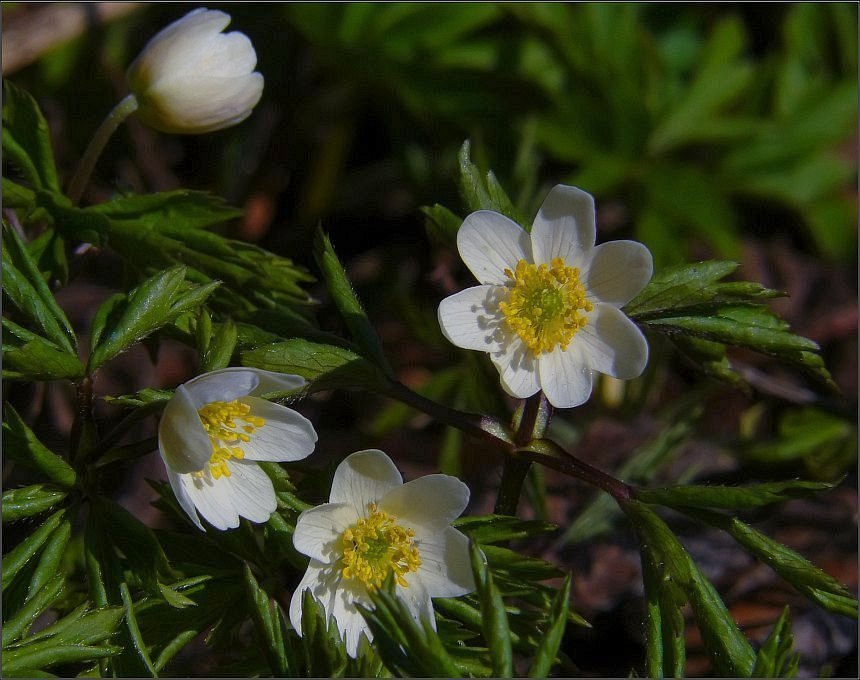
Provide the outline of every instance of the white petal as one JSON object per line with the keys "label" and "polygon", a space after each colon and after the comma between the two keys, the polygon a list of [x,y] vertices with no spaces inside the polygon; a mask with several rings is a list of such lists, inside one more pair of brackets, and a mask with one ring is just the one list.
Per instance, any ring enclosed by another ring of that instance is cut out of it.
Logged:
{"label": "white petal", "polygon": [[465,264],[481,283],[503,285],[510,279],[505,273],[505,268],[514,271],[519,260],[532,261],[531,244],[528,233],[513,221],[499,213],[482,209],[467,216],[458,232],[457,239],[458,250]]}
{"label": "white petal", "polygon": [[193,522],[200,530],[205,530],[199,518],[193,502],[188,494],[182,481],[183,476],[175,472],[169,467],[166,468],[169,482],[176,498],[182,508]]}
{"label": "white petal", "polygon": [[345,530],[357,522],[359,517],[351,505],[344,504],[328,503],[304,511],[299,515],[293,537],[293,544],[298,551],[318,561],[325,563],[331,563],[341,555],[341,549],[339,544],[342,535]]}
{"label": "white petal", "polygon": [[452,527],[447,527],[444,531],[422,537],[416,544],[419,550],[421,563],[417,572],[407,576],[411,586],[412,578],[417,578],[425,587],[430,597],[457,597],[473,591],[475,587],[469,556],[469,539],[464,535]]}
{"label": "white petal", "polygon": [[542,354],[539,359],[540,384],[550,403],[557,408],[570,408],[585,403],[591,394],[593,377],[591,368],[587,364],[580,346],[577,342],[578,336],[573,339],[565,352],[559,347],[547,354]]}
{"label": "white petal", "polygon": [[153,128],[167,133],[188,134],[200,134],[217,130],[237,124],[249,116],[261,97],[265,81],[260,73],[253,73],[239,77],[189,76],[180,76],[164,79],[148,90],[145,98],[140,98],[137,115]]}
{"label": "white petal", "polygon": [[499,371],[502,387],[510,395],[519,398],[527,398],[536,393],[540,388],[537,362],[535,356],[522,342],[518,337],[511,337],[502,351],[490,355],[494,364]]}
{"label": "white petal", "polygon": [[159,426],[159,450],[168,468],[179,473],[188,473],[201,470],[210,458],[212,451],[212,445],[200,419],[190,391],[184,385],[180,385],[165,408]]}
{"label": "white petal", "polygon": [[443,530],[465,510],[469,500],[469,487],[455,477],[442,474],[432,474],[420,477],[390,491],[380,500],[379,507],[395,517],[398,524],[415,529],[421,527],[424,532],[436,533]]}
{"label": "white petal", "polygon": [[578,266],[583,252],[593,248],[596,236],[594,200],[590,194],[572,186],[557,185],[548,194],[534,220],[531,235],[535,264],[550,263],[553,258],[559,257],[569,266]]}
{"label": "white petal", "polygon": [[230,477],[223,477],[214,482],[223,485],[227,490],[229,501],[239,515],[254,522],[261,523],[267,522],[271,515],[277,509],[277,500],[272,482],[268,476],[255,462],[231,459],[227,463],[231,473]]}
{"label": "white petal", "polygon": [[621,311],[610,304],[598,303],[589,317],[588,323],[574,338],[572,343],[578,343],[585,361],[590,368],[617,378],[627,380],[640,376],[647,363],[649,350],[645,337],[636,325]]}
{"label": "white petal", "polygon": [[250,39],[239,31],[225,34],[219,34],[205,38],[197,43],[195,51],[189,50],[184,64],[173,71],[172,77],[180,75],[205,75],[229,78],[247,75],[253,71],[257,62],[256,54]]}
{"label": "white petal", "polygon": [[502,333],[499,328],[503,318],[497,304],[503,300],[506,293],[506,288],[492,285],[481,285],[464,290],[443,300],[439,305],[438,318],[443,333],[448,340],[458,347],[487,352],[498,352],[501,348]]}
{"label": "white petal", "polygon": [[337,583],[340,579],[339,574],[334,573],[329,565],[321,563],[311,559],[302,580],[296,588],[291,599],[289,612],[290,620],[294,628],[301,637],[302,633],[301,621],[302,613],[302,593],[306,590],[310,590],[313,595],[322,605],[327,616],[331,616]]}
{"label": "white petal", "polygon": [[225,482],[228,478],[222,477],[216,480],[206,475],[201,479],[187,474],[179,477],[187,495],[198,511],[215,529],[224,530],[237,527],[239,523],[239,514],[233,506],[231,499],[231,491]]}
{"label": "white petal", "polygon": [[223,369],[226,371],[251,371],[257,376],[258,382],[257,386],[250,392],[251,396],[259,396],[271,392],[294,391],[303,387],[308,383],[305,379],[297,375],[268,371],[260,369],[238,368]]}
{"label": "white petal", "polygon": [[620,307],[635,297],[649,282],[653,273],[653,258],[647,247],[638,242],[622,240],[609,242],[599,245],[591,251],[591,262],[584,267],[581,276],[589,297],[607,303]]}
{"label": "white petal", "polygon": [[264,418],[266,423],[249,434],[250,441],[239,445],[243,449],[246,459],[262,461],[294,461],[303,459],[312,453],[317,439],[317,435],[310,421],[292,409],[255,397],[244,397],[240,401],[251,406],[251,415]]}
{"label": "white petal", "polygon": [[380,450],[366,450],[351,454],[341,462],[335,472],[330,495],[330,502],[348,504],[353,507],[357,515],[362,517],[368,514],[367,507],[369,503],[377,503],[392,489],[402,485],[402,476],[388,456]]}
{"label": "white petal", "polygon": [[227,368],[203,374],[185,383],[183,387],[187,389],[196,410],[210,403],[218,401],[229,402],[249,394],[256,389],[260,381],[259,373],[256,369],[236,368]]}
{"label": "white petal", "polygon": [[128,78],[133,89],[157,79],[164,73],[183,68],[185,59],[190,50],[195,52],[199,44],[206,44],[208,40],[222,31],[230,22],[230,16],[220,11],[198,8],[164,28],[150,40],[128,69]]}
{"label": "white petal", "polygon": [[351,580],[341,579],[336,591],[332,606],[332,612],[338,624],[338,628],[344,637],[346,651],[352,658],[356,657],[360,639],[363,633],[371,642],[373,637],[363,617],[356,607],[356,602],[368,607],[373,607],[364,587]]}

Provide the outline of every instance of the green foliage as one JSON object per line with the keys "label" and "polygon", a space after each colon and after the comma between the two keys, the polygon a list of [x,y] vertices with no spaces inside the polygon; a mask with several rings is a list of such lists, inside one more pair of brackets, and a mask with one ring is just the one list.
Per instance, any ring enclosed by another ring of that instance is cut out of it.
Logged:
{"label": "green foliage", "polygon": [[322,272],[328,290],[353,339],[365,356],[376,364],[389,376],[394,375],[386,359],[379,339],[349,281],[347,275],[337,257],[329,239],[320,228],[315,241],[315,257]]}
{"label": "green foliage", "polygon": [[4,410],[3,435],[3,447],[4,455],[18,463],[34,469],[46,476],[48,479],[62,487],[69,488],[75,484],[77,474],[67,462],[45,447],[25,423],[11,405],[6,404]]}
{"label": "green foliage", "polygon": [[66,497],[67,492],[53,488],[49,485],[41,484],[35,484],[27,487],[5,491],[2,497],[2,523],[11,522],[36,515],[48,510],[61,501]]}
{"label": "green foliage", "polygon": [[646,288],[624,308],[625,313],[645,328],[666,334],[674,341],[678,338],[704,340],[706,344],[683,344],[680,349],[696,363],[711,371],[717,377],[737,380],[732,376],[733,368],[726,358],[726,346],[743,347],[776,357],[805,371],[823,385],[835,390],[835,386],[818,352],[818,345],[811,340],[791,333],[783,320],[766,309],[760,302],[781,295],[778,291],[767,289],[753,282],[719,282],[737,268],[737,263],[710,261],[668,268],[656,274]]}
{"label": "green foliage", "polygon": [[[362,612],[375,638],[349,658],[335,620],[305,591],[300,631],[293,629],[283,608],[308,561],[292,545],[297,518],[322,492],[315,464],[259,462],[274,488],[278,508],[265,523],[222,532],[192,528],[167,483],[151,481],[169,528],[153,529],[113,499],[132,460],[157,448],[154,440],[129,436],[166,405],[174,392],[142,385],[133,395],[92,394],[112,381],[93,381],[96,370],[140,342],[151,352],[167,336],[197,351],[199,373],[238,364],[304,376],[309,385],[296,393],[267,396],[295,400],[327,390],[367,391],[397,400],[357,427],[375,440],[427,422],[413,417],[423,410],[446,429],[431,431],[441,471],[457,475],[482,457],[469,435],[477,435],[501,457],[511,454],[522,407],[507,429],[510,407],[486,358],[454,351],[438,330],[435,296],[420,299],[414,279],[397,278],[393,309],[428,353],[386,355],[373,318],[378,300],[358,301],[348,271],[320,226],[313,250],[302,241],[317,218],[334,234],[340,214],[373,204],[374,195],[355,197],[383,176],[396,176],[401,194],[432,202],[422,209],[433,245],[453,251],[464,212],[494,209],[529,229],[529,220],[547,187],[562,180],[598,195],[600,235],[614,229],[647,242],[660,266],[680,261],[692,252],[739,260],[743,231],[752,219],[813,247],[829,264],[849,258],[856,240],[855,168],[847,149],[856,130],[856,9],[846,4],[786,6],[779,40],[752,51],[748,27],[735,8],[706,13],[686,7],[669,17],[657,8],[636,5],[349,3],[276,8],[290,49],[260,58],[279,65],[279,74],[267,72],[267,122],[228,138],[227,195],[239,205],[254,182],[308,187],[276,203],[277,220],[265,243],[302,246],[315,257],[325,294],[342,317],[349,339],[317,329],[310,273],[287,257],[224,235],[242,211],[209,192],[180,189],[145,195],[119,195],[85,208],[64,197],[47,120],[34,97],[6,79],[3,94],[3,322],[3,377],[16,381],[10,402],[35,394],[28,410],[4,406],[3,447],[14,476],[3,494],[3,520],[9,539],[3,559],[3,670],[9,677],[182,675],[182,649],[203,635],[211,664],[193,668],[229,676],[382,677],[387,675],[509,677],[525,670],[531,678],[578,672],[561,648],[568,626],[588,625],[571,605],[571,575],[531,553],[556,526],[504,515],[462,516],[453,525],[469,537],[476,592],[434,601],[435,619],[416,620],[389,580]],[[756,654],[715,590],[653,506],[665,506],[725,532],[812,602],[832,613],[857,618],[857,601],[837,579],[733,515],[738,510],[769,517],[777,504],[831,489],[856,461],[856,432],[837,397],[818,398],[817,407],[778,410],[778,433],[769,439],[750,435],[738,449],[739,485],[687,484],[664,477],[701,413],[699,387],[659,416],[665,426],[616,471],[627,483],[646,486],[660,475],[662,487],[600,486],[600,476],[582,476],[605,491],[566,527],[561,542],[584,541],[611,530],[623,510],[640,542],[645,602],[645,670],[652,677],[685,675],[685,605],[690,604],[716,674],[788,678],[799,669],[787,609]],[[650,334],[660,333],[705,373],[742,388],[743,376],[731,347],[759,352],[800,370],[833,394],[834,384],[813,341],[796,335],[764,305],[783,293],[749,282],[726,282],[737,264],[713,260],[660,269],[650,284],[624,311]],[[122,286],[92,314],[64,313],[62,287],[103,263],[104,251],[123,268]],[[56,88],[74,77],[84,52],[74,43],[21,75],[22,82]],[[632,408],[650,409],[662,379],[662,365],[634,385],[639,397],[613,413],[638,427]],[[105,60],[122,56],[138,18],[105,26]],[[70,435],[62,443],[46,431],[65,392],[75,392]],[[55,154],[65,175],[83,117],[64,116],[72,140]],[[602,413],[598,403],[575,412],[577,437]],[[540,518],[546,489],[534,473],[529,500]],[[547,437],[533,452],[577,461]],[[444,259],[426,280],[451,288]],[[457,189],[462,201],[456,212],[434,202]],[[272,99],[271,82],[289,86],[290,103]],[[126,410],[93,417],[94,399]],[[78,357],[78,332],[91,351],[86,362]],[[196,153],[194,143],[178,139],[171,148]],[[814,480],[771,481],[804,471]],[[387,188],[381,204],[401,211]],[[746,481],[766,467],[763,483]],[[44,98],[62,106],[60,92]]]}
{"label": "green foliage", "polygon": [[751,676],[759,678],[796,677],[800,658],[793,648],[793,637],[788,608],[786,607],[775,624],[771,632],[759,650]]}
{"label": "green foliage", "polygon": [[[669,577],[684,594],[691,606],[714,670],[719,675],[733,677],[748,677],[754,665],[755,655],[750,645],[731,618],[726,607],[712,585],[704,576],[677,538],[662,520],[649,508],[640,502],[631,500],[624,503],[622,507],[632,522],[639,537],[642,549],[651,552],[647,559],[656,565],[663,565],[666,576],[652,575],[652,581]],[[664,614],[661,607],[661,629],[663,616],[671,617],[668,625],[677,626],[677,613],[671,609]],[[654,607],[653,597],[650,593],[648,600],[649,614]],[[649,665],[656,665],[652,650]],[[653,635],[648,649],[655,646]],[[666,647],[664,643],[662,656],[666,657]],[[654,623],[649,623],[649,632],[654,628]],[[672,636],[677,638],[677,631],[673,629]],[[670,637],[669,643],[674,650]]]}
{"label": "green foliage", "polygon": [[88,367],[91,372],[96,370],[107,361],[160,328],[170,323],[185,311],[198,308],[216,287],[216,283],[189,287],[184,285],[186,271],[184,267],[174,267],[146,280],[124,297],[113,296],[99,309],[93,323],[93,344]]}
{"label": "green foliage", "polygon": [[336,388],[382,390],[388,381],[378,367],[358,354],[343,347],[322,344],[296,338],[289,340],[264,346],[240,353],[242,365],[273,371],[298,375],[308,380],[310,384],[307,389],[313,391]]}
{"label": "green foliage", "polygon": [[59,186],[48,124],[33,97],[13,84],[7,79],[3,80],[2,138],[3,155],[14,163],[34,188],[43,188],[53,191],[59,191]]}

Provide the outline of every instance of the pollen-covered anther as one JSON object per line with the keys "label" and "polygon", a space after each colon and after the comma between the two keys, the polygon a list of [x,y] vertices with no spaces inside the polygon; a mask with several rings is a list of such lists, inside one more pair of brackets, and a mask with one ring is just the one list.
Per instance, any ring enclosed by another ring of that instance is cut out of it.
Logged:
{"label": "pollen-covered anther", "polygon": [[[209,472],[214,479],[232,476],[227,462],[231,459],[242,459],[246,456],[244,450],[235,444],[250,442],[254,430],[265,426],[265,418],[250,415],[251,405],[237,400],[229,402],[210,402],[197,411],[212,444],[213,451],[208,462]],[[242,432],[237,431],[237,421],[241,421]],[[203,476],[202,471],[194,474],[199,477]]]}
{"label": "pollen-covered anther", "polygon": [[554,258],[549,266],[545,263],[537,265],[519,259],[514,272],[507,268],[504,273],[510,278],[508,297],[498,305],[508,325],[535,355],[551,352],[559,345],[564,351],[576,333],[588,324],[587,313],[593,311],[593,305],[586,297],[586,290],[580,279],[578,268],[566,266],[562,258]]}
{"label": "pollen-covered anther", "polygon": [[403,587],[409,586],[404,575],[418,570],[421,561],[418,549],[414,544],[414,530],[397,525],[395,518],[384,511],[380,511],[375,503],[369,503],[370,515],[360,519],[353,525],[345,530],[341,536],[343,550],[341,574],[347,579],[358,579],[370,590],[380,587],[388,574],[393,571],[397,583]]}

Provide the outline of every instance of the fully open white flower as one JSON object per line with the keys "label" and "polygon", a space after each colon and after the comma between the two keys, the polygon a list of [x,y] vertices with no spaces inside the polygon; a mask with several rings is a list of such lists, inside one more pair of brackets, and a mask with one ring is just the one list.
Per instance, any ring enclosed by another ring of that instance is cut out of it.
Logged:
{"label": "fully open white flower", "polygon": [[254,70],[257,60],[255,51],[248,37],[239,32],[221,33],[231,20],[229,15],[221,11],[199,8],[169,25],[152,38],[128,69],[127,78],[131,90],[138,102],[138,115],[149,125],[161,131],[173,133],[203,133],[231,126],[247,118],[262,96],[264,77]]}
{"label": "fully open white flower", "polygon": [[308,569],[292,598],[289,615],[293,626],[301,634],[302,592],[309,589],[329,616],[333,616],[345,640],[347,652],[355,658],[361,635],[373,638],[355,604],[371,605],[368,592],[380,586],[391,571],[396,579],[396,591],[416,618],[425,620],[436,629],[431,597],[456,597],[474,590],[474,581],[468,556],[468,538],[449,525],[466,507],[469,497],[468,487],[455,477],[439,474],[425,476],[404,484],[395,464],[382,451],[368,450],[351,454],[336,469],[330,496],[330,502],[303,512],[298,519],[294,535],[295,548],[311,558]]}
{"label": "fully open white flower", "polygon": [[198,513],[217,529],[238,527],[240,515],[254,522],[266,522],[277,507],[273,483],[255,461],[293,461],[303,459],[313,451],[318,436],[309,420],[295,411],[263,399],[259,395],[270,392],[295,390],[306,383],[301,377],[248,368],[228,368],[201,375],[178,387],[165,409],[159,427],[159,451],[165,463],[170,484],[180,505],[199,528],[203,529]]}
{"label": "fully open white flower", "polygon": [[502,214],[485,210],[474,212],[465,219],[457,235],[458,250],[465,264],[482,284],[446,298],[439,306],[438,317],[444,335],[458,347],[488,352],[500,374],[502,387],[511,395],[523,399],[543,390],[551,404],[564,409],[586,402],[592,390],[593,370],[624,380],[639,376],[647,363],[648,345],[641,331],[619,309],[640,292],[650,280],[653,270],[652,256],[644,245],[631,241],[613,241],[595,247],[595,210],[592,195],[574,187],[557,184],[548,195],[533,222],[531,235]]}

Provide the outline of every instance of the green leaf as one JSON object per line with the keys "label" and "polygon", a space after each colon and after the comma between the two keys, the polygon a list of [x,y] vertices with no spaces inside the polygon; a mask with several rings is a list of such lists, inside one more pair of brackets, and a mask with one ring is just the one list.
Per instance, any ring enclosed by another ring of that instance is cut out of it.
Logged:
{"label": "green leaf", "polygon": [[153,194],[119,197],[86,209],[101,214],[113,220],[123,220],[132,221],[140,228],[155,228],[161,223],[170,223],[174,229],[196,229],[210,227],[241,216],[244,211],[227,205],[221,197],[204,192],[181,189]]}
{"label": "green leaf", "polygon": [[76,355],[60,348],[51,342],[21,327],[4,317],[2,321],[3,332],[3,377],[18,380],[50,380],[65,379],[76,380],[83,377],[85,368]]}
{"label": "green leaf", "polygon": [[[128,587],[126,583],[121,583],[120,589],[125,615],[126,624],[130,639],[140,667],[147,673],[147,677],[158,677],[158,673],[154,667],[147,650],[146,645],[141,635],[136,616],[134,605]],[[130,652],[127,648],[125,651]]]}
{"label": "green leaf", "polygon": [[463,517],[456,519],[452,524],[455,528],[465,534],[475,542],[481,544],[489,544],[523,538],[533,538],[539,535],[555,531],[558,527],[551,523],[535,520],[522,520],[515,517],[504,515],[484,515],[486,516]]}
{"label": "green leaf", "polygon": [[372,391],[382,391],[389,381],[378,367],[356,353],[341,347],[316,343],[297,338],[248,350],[241,353],[241,365],[302,376],[311,383],[308,388],[310,392],[332,389],[364,389]]}
{"label": "green leaf", "polygon": [[725,374],[732,369],[720,345],[732,345],[749,348],[775,357],[800,368],[832,390],[836,388],[818,352],[818,345],[811,340],[791,333],[783,320],[766,309],[760,302],[782,294],[749,282],[718,283],[720,279],[733,272],[737,265],[730,262],[709,261],[669,268],[655,276],[643,292],[625,306],[624,311],[636,322],[645,328],[661,332],[672,338],[693,338],[706,341],[705,345],[693,344],[683,340],[681,349],[701,360],[709,371],[718,375]]}
{"label": "green leaf", "polygon": [[478,168],[470,159],[471,145],[470,141],[466,140],[461,147],[458,156],[460,175],[459,187],[462,199],[471,212],[481,210],[490,210],[501,213],[521,225],[526,231],[530,231],[530,224],[526,224],[523,218],[503,190],[492,172],[487,172],[486,180]]}
{"label": "green leaf", "polygon": [[647,545],[641,545],[641,556],[646,603],[645,626],[646,658],[648,675],[655,678],[666,677],[684,677],[686,652],[685,643],[685,622],[681,607],[687,600],[663,565],[658,562],[658,558]]}
{"label": "green leaf", "polygon": [[119,626],[124,616],[124,609],[120,607],[105,607],[97,609],[88,610],[88,603],[84,603],[69,614],[22,641],[21,645],[50,638],[52,642],[59,644],[89,645],[109,639]]}
{"label": "green leaf", "polygon": [[97,646],[70,644],[58,644],[49,639],[44,641],[26,645],[3,651],[2,664],[5,673],[11,677],[20,676],[28,677],[32,676],[32,669],[40,669],[60,664],[71,663],[80,663],[110,657],[118,654],[122,651],[122,647],[110,646]]}
{"label": "green leaf", "polygon": [[796,677],[800,658],[800,654],[793,650],[793,636],[789,616],[789,608],[786,606],[758,652],[755,664],[750,677],[769,678]]}
{"label": "green leaf", "polygon": [[669,507],[718,508],[746,509],[760,507],[793,499],[807,497],[832,488],[835,484],[797,480],[793,481],[766,483],[742,487],[685,485],[656,489],[641,489],[636,492],[636,499],[647,503],[664,505]]}
{"label": "green leaf", "polygon": [[55,574],[47,582],[43,584],[15,615],[4,622],[3,631],[3,645],[4,649],[17,640],[26,633],[36,620],[40,616],[50,607],[54,604],[61,595],[65,585],[65,578],[63,574]]}
{"label": "green leaf", "polygon": [[178,315],[201,304],[217,285],[212,283],[201,286],[185,287],[184,283],[186,268],[179,266],[160,273],[146,280],[129,293],[125,305],[120,305],[112,298],[107,302],[111,311],[101,314],[106,318],[104,331],[100,334],[99,343],[91,352],[89,369],[92,373],[105,362],[165,325],[172,322]]}
{"label": "green leaf", "polygon": [[716,25],[704,49],[694,81],[685,89],[683,98],[668,108],[670,114],[653,132],[648,145],[653,154],[663,153],[684,143],[698,140],[699,130],[707,129],[712,121],[719,120],[720,111],[740,97],[753,80],[754,72],[752,64],[746,63],[741,56],[746,41],[743,32],[743,24],[735,17],[728,17]]}
{"label": "green leaf", "polygon": [[847,589],[834,578],[811,563],[798,553],[763,534],[736,518],[712,511],[690,508],[678,508],[683,512],[693,518],[716,527],[726,532],[755,557],[767,565],[804,595],[829,611],[856,619],[858,615],[858,602],[850,594]]}
{"label": "green leaf", "polygon": [[426,620],[416,621],[402,599],[395,594],[393,579],[390,574],[386,584],[370,594],[373,605],[373,610],[358,603],[357,608],[365,619],[374,637],[374,646],[388,668],[397,675],[419,677],[462,677],[462,672],[448,653],[440,637]]}
{"label": "green leaf", "polygon": [[384,371],[388,376],[393,377],[393,373],[386,359],[380,340],[375,331],[351,285],[347,275],[336,255],[330,241],[320,228],[316,235],[314,246],[314,254],[329,292],[354,341],[364,354]]}
{"label": "green leaf", "polygon": [[29,211],[35,206],[36,198],[35,192],[2,176],[2,197],[5,208]]}
{"label": "green leaf", "polygon": [[15,230],[4,223],[3,228],[3,268],[2,273],[3,291],[16,306],[39,327],[45,337],[62,349],[70,353],[75,354],[76,338],[68,319],[57,303],[36,264]]}
{"label": "green leaf", "polygon": [[301,638],[304,666],[307,675],[319,677],[334,677],[336,670],[345,667],[347,654],[337,624],[333,617],[327,616],[323,607],[313,596],[309,588],[302,592]]}
{"label": "green leaf", "polygon": [[228,318],[217,329],[203,354],[202,361],[202,371],[207,372],[227,367],[236,348],[238,337],[236,326],[232,320]]}
{"label": "green leaf", "polygon": [[283,614],[278,604],[270,599],[266,592],[260,588],[249,567],[246,563],[243,567],[243,572],[247,595],[251,602],[251,612],[255,627],[263,644],[263,649],[272,671],[275,676],[285,677],[295,675],[289,665],[285,651],[284,635],[286,626],[283,618]]}
{"label": "green leaf", "polygon": [[28,601],[36,595],[44,585],[52,579],[62,568],[63,557],[71,537],[71,522],[69,518],[64,518],[57,528],[53,531],[42,549],[39,561],[32,574],[28,588],[28,592],[25,601]]}
{"label": "green leaf", "polygon": [[534,659],[529,670],[529,678],[544,678],[548,677],[554,663],[560,647],[568,621],[569,603],[571,583],[571,577],[568,575],[553,601],[552,609],[550,613],[550,623],[542,636],[535,653]]}
{"label": "green leaf", "polygon": [[97,514],[101,530],[109,539],[111,544],[119,548],[127,559],[135,574],[140,578],[145,589],[152,595],[161,596],[158,575],[171,576],[175,575],[154,532],[120,505],[104,497],[97,497],[92,500],[93,512]]}
{"label": "green leaf", "polygon": [[40,442],[11,405],[7,403],[5,407],[5,416],[3,424],[3,451],[5,456],[19,464],[29,467],[42,473],[51,481],[65,488],[70,488],[75,485],[76,477],[75,472],[67,462],[49,450]]}
{"label": "green leaf", "polygon": [[513,662],[510,630],[503,600],[490,572],[487,568],[485,559],[476,543],[470,541],[470,558],[476,586],[476,592],[480,601],[483,621],[483,631],[491,656],[493,673],[494,677],[505,678],[513,677]]}
{"label": "green leaf", "polygon": [[62,509],[53,514],[28,537],[3,556],[2,563],[2,586],[4,590],[27,563],[36,556],[42,547],[64,519],[66,510]]}
{"label": "green leaf", "polygon": [[702,574],[690,556],[666,524],[646,505],[634,500],[623,502],[623,509],[632,523],[640,539],[640,543],[646,545],[654,554],[656,561],[665,565],[666,572],[684,592],[691,605],[709,657],[717,674],[732,677],[748,677],[754,664],[755,655],[750,645],[732,619],[725,605],[712,585]]}
{"label": "green leaf", "polygon": [[437,203],[432,206],[423,206],[419,209],[426,217],[426,227],[429,235],[448,247],[455,247],[457,234],[462,223],[464,220],[445,207]]}
{"label": "green leaf", "polygon": [[5,78],[3,82],[2,137],[2,147],[6,158],[19,167],[32,185],[38,188],[45,188],[55,192],[60,190],[51,142],[49,127],[33,97]]}
{"label": "green leaf", "polygon": [[2,494],[2,519],[3,523],[14,521],[39,514],[48,510],[63,500],[68,493],[45,484],[37,484],[22,488],[9,490]]}

